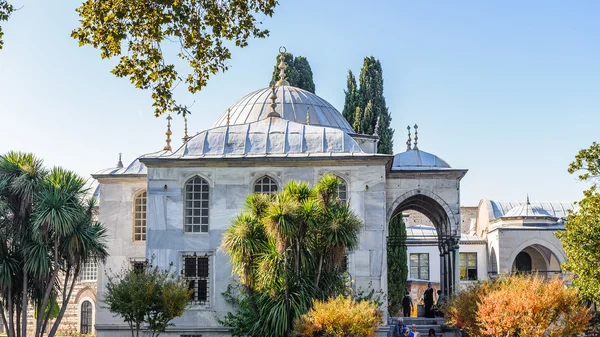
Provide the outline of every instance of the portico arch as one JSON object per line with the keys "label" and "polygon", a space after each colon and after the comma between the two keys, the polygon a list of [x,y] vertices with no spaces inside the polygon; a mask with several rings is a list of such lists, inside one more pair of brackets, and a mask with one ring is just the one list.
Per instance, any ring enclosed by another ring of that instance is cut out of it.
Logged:
{"label": "portico arch", "polygon": [[[442,291],[446,294],[450,294],[455,291],[459,280],[458,271],[458,244],[460,237],[458,228],[459,222],[457,218],[447,203],[435,193],[429,190],[423,189],[414,189],[404,193],[395,199],[387,211],[387,223],[390,224],[393,217],[405,211],[411,210],[416,211],[424,215],[432,222],[436,229],[438,240],[438,246],[440,253],[440,284]],[[389,227],[387,231],[389,234]]]}

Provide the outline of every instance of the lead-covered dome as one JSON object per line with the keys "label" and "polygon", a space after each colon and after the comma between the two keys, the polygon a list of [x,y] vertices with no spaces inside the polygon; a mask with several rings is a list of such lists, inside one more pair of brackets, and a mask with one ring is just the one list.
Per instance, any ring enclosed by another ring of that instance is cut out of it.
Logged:
{"label": "lead-covered dome", "polygon": [[503,215],[503,218],[553,218],[553,216],[543,208],[538,206],[532,206],[528,201],[526,204],[518,206],[513,208]]}
{"label": "lead-covered dome", "polygon": [[411,149],[409,150],[395,155],[393,161],[392,170],[426,170],[447,169],[451,168],[447,162],[435,155],[427,152],[416,149]]}
{"label": "lead-covered dome", "polygon": [[[277,97],[275,101],[277,105],[276,110],[283,119],[298,123],[315,125],[336,128],[353,135],[355,132],[339,111],[338,111],[328,102],[316,95],[300,88],[284,85],[276,87],[275,93]],[[234,104],[220,116],[212,128],[230,125],[241,125],[259,121],[265,119],[271,111],[271,107],[272,102],[270,99],[272,92],[272,88],[265,88],[253,92],[247,95]],[[310,113],[310,122],[307,121],[307,114]]]}

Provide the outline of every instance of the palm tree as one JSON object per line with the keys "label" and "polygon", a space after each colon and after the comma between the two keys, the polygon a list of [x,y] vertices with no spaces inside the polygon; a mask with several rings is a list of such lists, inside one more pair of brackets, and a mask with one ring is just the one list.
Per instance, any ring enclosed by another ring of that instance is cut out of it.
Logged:
{"label": "palm tree", "polygon": [[[314,189],[306,182],[288,182],[282,191],[273,195],[255,194],[247,198],[245,211],[234,220],[224,236],[222,247],[230,256],[234,271],[247,291],[252,312],[247,314],[258,316],[258,321],[245,331],[248,336],[290,336],[294,319],[305,313],[310,307],[313,299],[324,299],[332,295],[337,295],[343,290],[344,278],[339,267],[343,254],[357,245],[359,232],[362,222],[349,208],[347,204],[340,202],[336,195],[340,181],[336,176],[328,175],[322,178]],[[235,325],[250,321],[240,317],[227,323]]]}
{"label": "palm tree", "polygon": [[[72,172],[58,167],[46,172],[41,161],[31,154],[10,152],[0,157],[0,232],[6,240],[0,241],[0,295],[6,302],[2,304],[8,314],[7,318],[2,310],[2,320],[7,323],[9,337],[26,337],[27,315],[27,306],[30,301],[35,304],[36,312],[35,337],[42,337],[49,318],[47,309],[57,297],[58,292],[62,294],[62,305],[49,335],[53,337],[63,316],[79,273],[84,264],[93,261],[102,261],[107,257],[106,238],[106,229],[95,222],[93,214],[94,202],[85,200],[85,180]],[[22,325],[15,328],[15,323],[20,321]]]}

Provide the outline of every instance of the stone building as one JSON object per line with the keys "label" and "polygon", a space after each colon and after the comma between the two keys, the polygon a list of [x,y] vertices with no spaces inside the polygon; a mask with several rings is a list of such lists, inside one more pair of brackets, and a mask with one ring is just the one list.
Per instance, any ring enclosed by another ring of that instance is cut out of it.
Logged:
{"label": "stone building", "polygon": [[[409,280],[416,285],[432,280],[446,295],[456,292],[462,283],[489,278],[491,261],[496,264],[498,272],[512,272],[511,259],[519,259],[517,270],[526,260],[513,252],[520,249],[531,256],[531,270],[541,268],[543,261],[551,269],[564,260],[551,236],[552,230],[560,230],[564,213],[544,213],[528,204],[523,211],[497,211],[498,202],[484,201],[477,207],[460,207],[460,182],[468,170],[454,168],[437,156],[419,149],[416,124],[413,139],[409,129],[406,151],[394,155],[376,154],[378,132],[372,135],[356,134],[340,113],[328,102],[312,93],[291,86],[282,78],[273,87],[257,90],[243,97],[224,112],[211,128],[189,137],[185,133],[183,145],[174,150],[171,146],[170,116],[165,149],[140,156],[129,164],[103,170],[93,175],[98,183],[99,219],[107,228],[110,236],[108,260],[99,273],[97,297],[102,299],[107,281],[106,273],[126,267],[139,267],[146,258],[162,268],[175,268],[188,280],[193,292],[193,304],[164,335],[169,337],[192,336],[212,337],[229,336],[227,328],[220,325],[217,320],[233,309],[226,303],[221,295],[233,279],[228,257],[219,248],[223,233],[243,207],[244,200],[249,193],[270,193],[280,190],[289,180],[300,180],[314,184],[324,174],[334,174],[342,180],[339,195],[364,222],[358,247],[347,255],[348,270],[357,286],[387,292],[387,244],[390,220],[395,216],[407,215]],[[128,325],[94,301],[95,330],[99,336],[123,336]],[[543,239],[523,240],[529,235],[544,235]],[[387,330],[386,325],[379,330],[384,336]],[[511,243],[501,243],[509,235]]]}

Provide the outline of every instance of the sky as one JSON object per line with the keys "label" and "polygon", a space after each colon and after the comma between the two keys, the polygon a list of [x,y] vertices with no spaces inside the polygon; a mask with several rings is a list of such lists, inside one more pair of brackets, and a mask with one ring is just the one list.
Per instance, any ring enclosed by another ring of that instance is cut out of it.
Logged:
{"label": "sky", "polygon": [[[342,111],[348,69],[359,74],[365,56],[374,56],[382,62],[384,79],[384,94],[393,120],[395,153],[405,151],[406,125],[419,124],[419,149],[438,155],[453,167],[469,169],[461,184],[461,205],[474,206],[482,199],[505,200],[524,200],[527,194],[534,200],[579,200],[586,186],[567,172],[567,167],[579,150],[599,140],[600,110],[600,1],[511,1],[421,1],[281,0],[272,18],[258,17],[271,32],[269,38],[251,40],[248,47],[233,49],[228,71],[214,76],[202,92],[192,95],[178,88],[177,101],[193,106],[188,126],[192,134],[208,129],[226,109],[244,95],[268,85],[279,46],[285,46],[290,53],[307,57],[312,68],[317,94]],[[0,52],[0,153],[15,150],[31,152],[44,159],[47,166],[59,165],[85,175],[116,165],[120,152],[126,165],[140,155],[162,149],[165,143],[166,117],[154,118],[150,92],[135,89],[127,79],[116,78],[110,72],[116,61],[100,59],[100,52],[90,47],[80,47],[69,35],[79,24],[76,8],[82,0],[41,1],[13,0],[13,4],[22,8],[3,24],[5,45]],[[184,120],[177,115],[173,121],[173,146],[180,147]]]}

